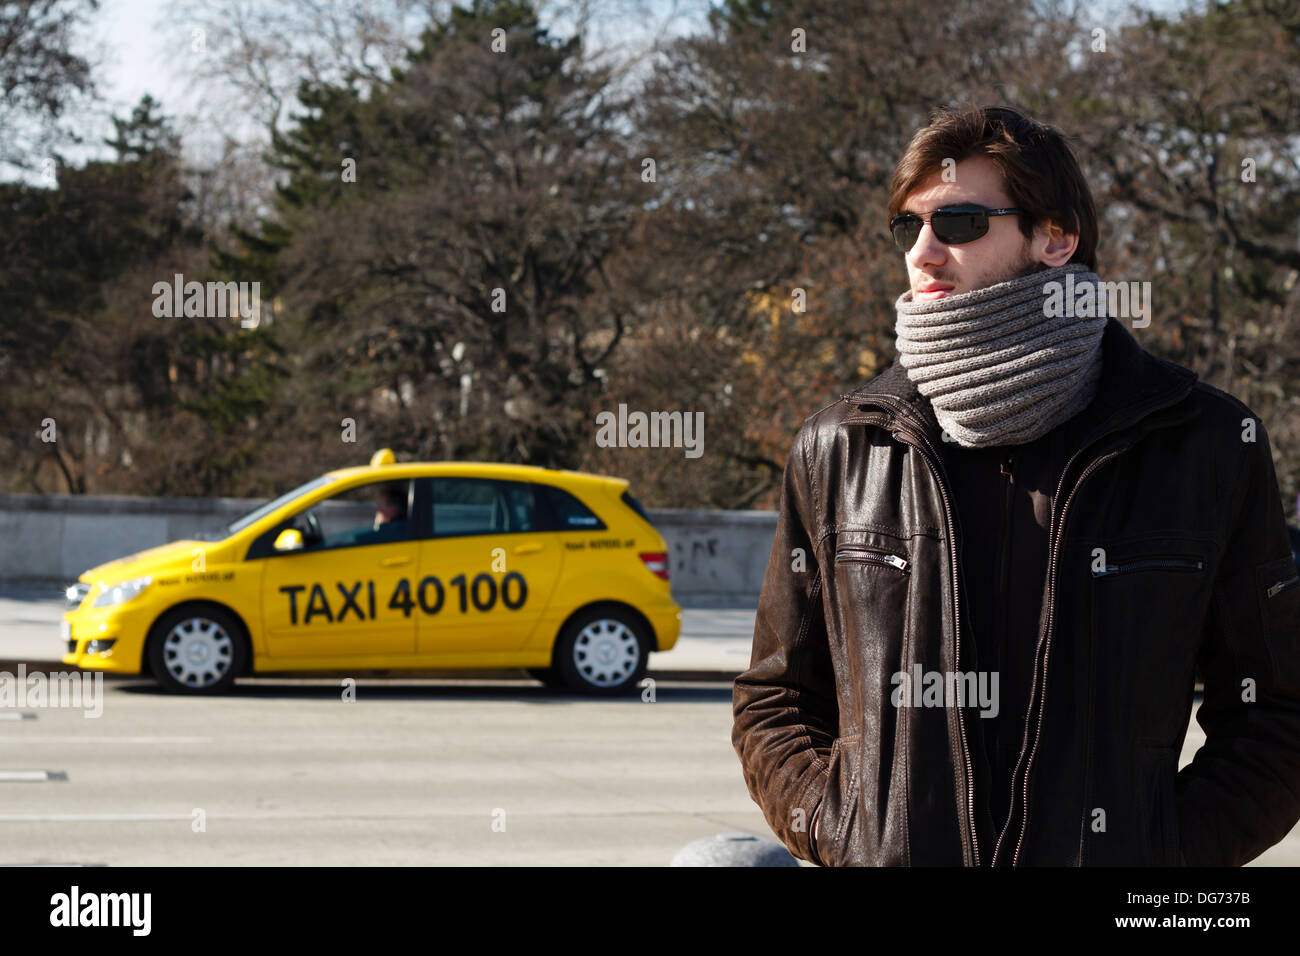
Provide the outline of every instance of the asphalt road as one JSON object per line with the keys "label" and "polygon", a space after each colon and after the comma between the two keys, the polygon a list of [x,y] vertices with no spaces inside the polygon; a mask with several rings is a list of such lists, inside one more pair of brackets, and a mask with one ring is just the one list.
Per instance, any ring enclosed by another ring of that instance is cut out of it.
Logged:
{"label": "asphalt road", "polygon": [[0,782],[0,863],[59,863],[216,865],[313,864],[348,865],[665,865],[686,842],[724,832],[772,836],[745,788],[730,741],[730,687],[726,684],[658,684],[655,700],[598,701],[564,696],[526,682],[358,681],[355,702],[344,702],[338,681],[260,679],[243,683],[229,696],[198,700],[164,696],[145,683],[105,682],[103,715],[95,720],[72,710],[38,709],[34,720],[0,720],[0,768],[56,771],[67,777],[43,782]]}
{"label": "asphalt road", "polygon": [[[655,699],[594,700],[555,693],[529,681],[359,680],[354,701],[345,701],[339,679],[298,680],[262,678],[242,681],[231,695],[196,700],[163,695],[148,681],[105,681],[102,716],[88,719],[81,710],[0,707],[0,864],[43,863],[225,865],[665,865],[685,843],[725,832],[774,838],[749,796],[731,742],[730,682],[657,681]],[[701,661],[748,663],[734,645],[752,625],[752,612],[687,612],[687,628]],[[44,639],[57,608],[44,601],[0,602],[0,644]],[[1300,826],[1254,864],[1300,866]],[[1180,763],[1185,766],[1205,739],[1192,719]]]}

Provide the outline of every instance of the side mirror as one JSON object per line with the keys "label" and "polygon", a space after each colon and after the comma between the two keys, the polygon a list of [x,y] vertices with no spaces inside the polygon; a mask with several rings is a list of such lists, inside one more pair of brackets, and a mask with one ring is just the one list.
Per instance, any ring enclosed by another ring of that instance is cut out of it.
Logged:
{"label": "side mirror", "polygon": [[302,531],[292,528],[287,528],[280,532],[273,544],[274,550],[278,552],[286,552],[302,550],[304,546]]}

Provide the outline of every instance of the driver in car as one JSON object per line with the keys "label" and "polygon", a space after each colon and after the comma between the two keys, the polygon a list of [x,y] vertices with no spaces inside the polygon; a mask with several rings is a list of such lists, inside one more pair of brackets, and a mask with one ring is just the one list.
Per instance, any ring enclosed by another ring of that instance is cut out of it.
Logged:
{"label": "driver in car", "polygon": [[391,483],[380,486],[377,508],[371,534],[365,536],[366,542],[381,541],[397,541],[407,537],[408,525],[406,483]]}

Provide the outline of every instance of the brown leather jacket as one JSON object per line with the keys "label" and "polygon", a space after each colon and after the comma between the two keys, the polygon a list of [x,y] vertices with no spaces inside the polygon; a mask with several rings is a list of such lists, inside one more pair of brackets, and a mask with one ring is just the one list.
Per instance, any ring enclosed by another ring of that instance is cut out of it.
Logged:
{"label": "brown leather jacket", "polygon": [[[960,705],[905,690],[897,674],[969,671],[973,648],[953,635],[966,632],[953,495],[937,444],[944,439],[931,407],[896,363],[871,382],[808,417],[795,440],[785,468],[777,530],[760,596],[750,667],[734,681],[732,740],[749,790],[775,833],[796,856],[823,865],[1241,865],[1280,841],[1300,819],[1300,592],[1265,428],[1243,403],[1143,349],[1114,317],[1103,335],[1103,375],[1090,413],[1097,419],[1063,469],[1052,503],[1048,564],[1025,724],[1008,818],[997,833],[971,767],[979,702]],[[1200,674],[1205,698],[1196,715],[1207,739],[1188,767],[1176,769]],[[811,841],[814,814],[821,824],[817,844]]]}

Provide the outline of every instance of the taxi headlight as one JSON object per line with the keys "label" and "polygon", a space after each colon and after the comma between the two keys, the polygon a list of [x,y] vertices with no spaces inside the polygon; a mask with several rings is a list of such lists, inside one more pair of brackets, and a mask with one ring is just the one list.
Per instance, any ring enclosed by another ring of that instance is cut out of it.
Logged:
{"label": "taxi headlight", "polygon": [[66,604],[68,609],[77,609],[90,591],[90,585],[84,582],[78,582],[69,586],[65,591]]}
{"label": "taxi headlight", "polygon": [[129,601],[139,595],[152,581],[152,576],[145,576],[123,582],[108,588],[95,598],[92,606],[97,608],[113,606]]}

